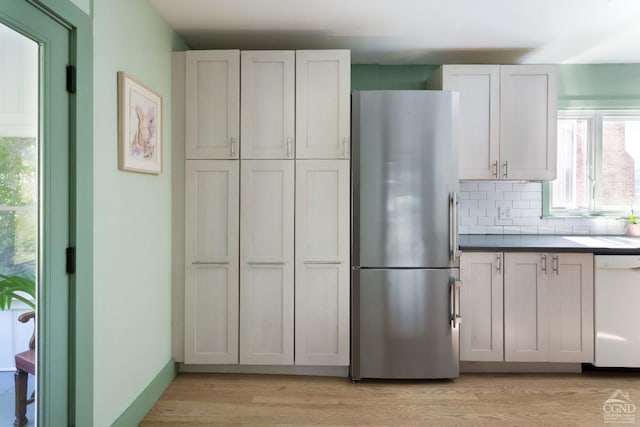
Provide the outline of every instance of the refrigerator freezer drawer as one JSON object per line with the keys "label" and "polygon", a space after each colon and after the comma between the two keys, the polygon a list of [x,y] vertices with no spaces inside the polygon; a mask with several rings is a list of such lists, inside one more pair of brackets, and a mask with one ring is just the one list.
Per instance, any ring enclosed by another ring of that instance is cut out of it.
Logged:
{"label": "refrigerator freezer drawer", "polygon": [[352,378],[356,380],[364,378],[417,379],[454,378],[459,375],[459,328],[452,325],[451,318],[455,311],[456,288],[452,285],[458,277],[458,269],[363,269],[353,271],[353,327]]}

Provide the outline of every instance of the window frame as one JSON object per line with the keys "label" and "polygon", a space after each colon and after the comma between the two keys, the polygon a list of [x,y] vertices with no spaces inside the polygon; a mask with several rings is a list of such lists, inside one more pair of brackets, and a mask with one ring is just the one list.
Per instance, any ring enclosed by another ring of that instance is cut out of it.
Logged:
{"label": "window frame", "polygon": [[553,218],[591,218],[595,217],[626,218],[630,212],[617,210],[602,210],[602,187],[599,183],[598,177],[602,172],[603,122],[605,118],[628,118],[640,120],[640,110],[635,109],[631,110],[589,109],[591,110],[557,110],[557,120],[578,119],[588,120],[587,153],[588,162],[587,169],[587,178],[591,188],[590,206],[588,211],[584,209],[565,209],[559,208],[553,209],[551,205],[552,197],[552,188],[551,181],[543,181],[542,186],[542,217]]}

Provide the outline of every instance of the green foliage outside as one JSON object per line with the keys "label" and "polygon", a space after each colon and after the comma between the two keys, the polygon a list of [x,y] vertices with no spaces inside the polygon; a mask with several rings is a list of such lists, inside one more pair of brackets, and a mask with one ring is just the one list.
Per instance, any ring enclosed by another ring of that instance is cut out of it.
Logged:
{"label": "green foliage outside", "polygon": [[38,164],[35,138],[11,137],[0,137],[0,310],[9,308],[13,299],[20,300],[33,307],[33,301],[29,300],[26,295],[35,298],[35,272],[37,252],[37,190]]}

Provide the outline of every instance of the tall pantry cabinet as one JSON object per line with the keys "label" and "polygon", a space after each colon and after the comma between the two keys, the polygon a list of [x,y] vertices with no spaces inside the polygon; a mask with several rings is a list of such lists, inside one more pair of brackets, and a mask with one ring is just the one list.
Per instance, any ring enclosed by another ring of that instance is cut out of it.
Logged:
{"label": "tall pantry cabinet", "polygon": [[324,51],[191,51],[186,53],[186,113],[185,248],[184,361],[188,364],[207,364],[347,366],[349,358],[349,125],[350,59],[348,50]]}

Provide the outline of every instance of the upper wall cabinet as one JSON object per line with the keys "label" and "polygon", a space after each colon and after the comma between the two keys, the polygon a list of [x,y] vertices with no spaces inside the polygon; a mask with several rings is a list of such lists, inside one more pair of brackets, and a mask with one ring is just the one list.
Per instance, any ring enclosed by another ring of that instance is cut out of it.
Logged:
{"label": "upper wall cabinet", "polygon": [[459,92],[459,179],[496,179],[499,151],[500,137],[499,133],[500,93],[500,65],[446,65],[441,67],[433,78],[428,81],[428,87]]}
{"label": "upper wall cabinet", "polygon": [[296,158],[303,159],[337,159],[349,157],[350,126],[350,50],[298,50],[296,54]]}
{"label": "upper wall cabinet", "polygon": [[216,50],[212,51],[186,51],[186,159],[233,159],[239,157],[240,68],[240,50]]}
{"label": "upper wall cabinet", "polygon": [[443,65],[428,82],[428,88],[459,91],[460,98],[459,179],[551,180],[556,177],[556,127],[557,105],[557,78],[555,66],[527,65]]}
{"label": "upper wall cabinet", "polygon": [[557,76],[555,66],[539,65],[514,65],[512,66],[501,66],[501,97],[500,133],[501,141],[500,150],[501,174],[502,179],[527,180],[552,180],[556,178],[557,114]]}
{"label": "upper wall cabinet", "polygon": [[241,128],[242,138],[241,155],[242,159],[294,159],[295,152],[295,51],[242,51],[241,56]]}

